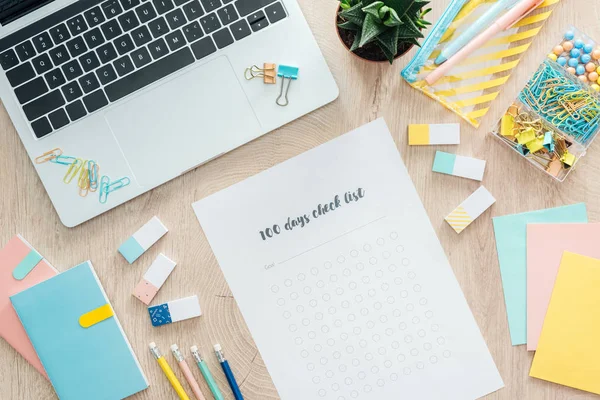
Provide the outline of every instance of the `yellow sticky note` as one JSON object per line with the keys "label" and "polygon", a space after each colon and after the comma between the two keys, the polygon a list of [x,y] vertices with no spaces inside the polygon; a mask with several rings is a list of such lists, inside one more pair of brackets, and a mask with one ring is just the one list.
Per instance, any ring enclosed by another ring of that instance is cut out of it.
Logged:
{"label": "yellow sticky note", "polygon": [[409,127],[409,145],[429,145],[429,125],[425,124],[410,124]]}
{"label": "yellow sticky note", "polygon": [[564,252],[544,322],[537,349],[530,372],[530,376],[594,393],[600,394],[600,314],[596,311],[600,310],[600,260],[568,252]]}

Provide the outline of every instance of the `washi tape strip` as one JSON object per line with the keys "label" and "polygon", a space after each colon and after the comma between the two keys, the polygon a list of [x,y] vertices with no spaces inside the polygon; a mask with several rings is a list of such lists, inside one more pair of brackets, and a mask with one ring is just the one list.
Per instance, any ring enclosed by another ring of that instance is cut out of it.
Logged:
{"label": "washi tape strip", "polygon": [[484,186],[481,186],[474,192],[444,219],[458,233],[460,233],[494,203],[496,200]]}
{"label": "washi tape strip", "polygon": [[486,161],[474,158],[457,155],[439,151],[436,152],[432,170],[435,172],[457,176],[480,181],[483,179],[485,169]]}
{"label": "washi tape strip", "polygon": [[167,279],[177,264],[161,253],[158,256],[150,266],[134,290],[133,295],[148,306]]}
{"label": "washi tape strip", "polygon": [[127,261],[131,264],[136,261],[139,257],[169,231],[156,216],[155,216],[120,246],[119,251]]}
{"label": "washi tape strip", "polygon": [[171,301],[160,305],[149,307],[148,310],[152,325],[156,327],[192,318],[201,316],[202,314],[199,303],[198,297],[196,295]]}
{"label": "washi tape strip", "polygon": [[80,316],[79,321],[80,326],[84,328],[89,328],[94,325],[98,323],[114,316],[114,313],[111,306],[108,303],[84,314]]}
{"label": "washi tape strip", "polygon": [[409,145],[455,145],[460,144],[460,124],[411,124],[408,131],[409,139]]}

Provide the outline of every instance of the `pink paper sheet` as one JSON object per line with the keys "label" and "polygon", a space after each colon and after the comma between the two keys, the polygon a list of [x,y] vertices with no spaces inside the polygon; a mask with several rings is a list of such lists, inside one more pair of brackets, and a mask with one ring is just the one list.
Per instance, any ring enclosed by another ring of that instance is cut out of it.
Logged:
{"label": "pink paper sheet", "polygon": [[580,224],[527,224],[527,350],[532,352],[536,350],[543,323],[551,296],[563,253],[565,251],[600,259],[600,223]]}
{"label": "pink paper sheet", "polygon": [[4,248],[0,249],[0,335],[34,367],[48,380],[45,371],[10,301],[9,296],[20,292],[52,277],[58,273],[44,258],[21,280],[16,280],[12,274],[14,269],[27,255],[33,249],[19,236],[14,236]]}

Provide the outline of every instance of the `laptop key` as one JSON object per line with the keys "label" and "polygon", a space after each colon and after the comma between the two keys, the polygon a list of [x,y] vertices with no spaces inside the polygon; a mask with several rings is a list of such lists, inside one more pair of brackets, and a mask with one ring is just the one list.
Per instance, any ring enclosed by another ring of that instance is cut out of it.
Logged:
{"label": "laptop key", "polygon": [[206,12],[210,12],[222,6],[222,4],[220,0],[201,0],[202,5],[204,9]]}
{"label": "laptop key", "polygon": [[131,35],[136,46],[140,47],[151,41],[152,37],[148,29],[145,25],[143,25],[138,28],[132,31]]}
{"label": "laptop key", "polygon": [[191,0],[174,0],[175,6],[180,6],[186,3],[187,2]]}
{"label": "laptop key", "polygon": [[169,32],[169,29],[165,20],[163,17],[159,17],[148,24],[148,26],[154,37],[155,38],[157,38]]}
{"label": "laptop key", "polygon": [[97,70],[96,69],[96,73],[100,82],[104,85],[105,85],[117,79],[117,75],[112,65],[108,64],[101,67]]}
{"label": "laptop key", "polygon": [[167,21],[172,31],[182,26],[187,22],[184,15],[182,10],[180,9],[175,9],[165,15]]}
{"label": "laptop key", "polygon": [[28,103],[23,106],[23,110],[25,114],[29,121],[33,121],[44,115],[48,114],[50,112],[61,107],[66,103],[58,88]]}
{"label": "laptop key", "polygon": [[186,44],[186,41],[181,31],[179,30],[178,30],[168,34],[165,38],[170,50],[175,51],[182,47]]}
{"label": "laptop key", "polygon": [[283,7],[281,3],[278,2],[269,6],[265,9],[265,12],[269,20],[272,24],[281,20],[285,18],[286,14]]}
{"label": "laptop key", "polygon": [[63,65],[62,68],[63,72],[65,76],[68,81],[75,79],[83,74],[83,71],[78,61],[77,60],[73,60],[68,63]]}
{"label": "laptop key", "polygon": [[142,24],[143,24],[153,19],[157,16],[156,12],[153,7],[151,2],[147,2],[136,8],[135,11],[138,17]]}
{"label": "laptop key", "polygon": [[19,62],[15,52],[11,49],[8,50],[0,54],[0,64],[5,71],[16,66]]}
{"label": "laptop key", "polygon": [[57,46],[59,47],[54,48],[49,51],[50,56],[53,62],[56,66],[60,65],[70,60],[70,56],[67,51],[66,47],[63,45]]}
{"label": "laptop key", "polygon": [[7,72],[6,75],[12,87],[15,87],[37,76],[30,62],[26,63],[21,65]]}
{"label": "laptop key", "polygon": [[45,117],[42,118],[31,123],[31,126],[33,130],[35,135],[37,138],[41,138],[47,135],[52,132],[52,128],[47,118]]}
{"label": "laptop key", "polygon": [[32,38],[33,43],[38,53],[41,53],[51,48],[53,45],[52,41],[49,34],[47,32],[43,32],[39,34]]}
{"label": "laptop key", "polygon": [[100,24],[106,20],[104,15],[101,10],[99,6],[97,6],[93,8],[84,12],[84,17],[86,20],[90,28],[96,26]]}
{"label": "laptop key", "polygon": [[163,58],[136,71],[124,78],[110,84],[105,87],[106,93],[109,99],[113,102],[118,100],[181,69],[194,62],[194,58],[189,48],[185,47],[175,52],[170,54]]}
{"label": "laptop key", "polygon": [[115,20],[111,20],[101,25],[101,29],[103,33],[106,40],[109,41],[113,39],[122,34],[122,31],[117,21]]}
{"label": "laptop key", "polygon": [[229,24],[237,20],[239,17],[233,5],[232,6],[231,4],[227,6],[218,10],[217,13],[219,17],[221,22],[224,26]]}
{"label": "laptop key", "polygon": [[106,17],[108,19],[115,17],[123,12],[123,10],[121,6],[118,1],[119,0],[109,0],[105,2],[101,4],[101,6]]}
{"label": "laptop key", "polygon": [[121,4],[124,10],[129,10],[139,5],[140,4],[140,0],[121,0]]}
{"label": "laptop key", "polygon": [[245,19],[243,19],[236,22],[230,26],[231,31],[233,35],[236,40],[240,40],[250,35],[251,31],[248,24]]}
{"label": "laptop key", "polygon": [[221,49],[233,43],[235,41],[234,40],[228,28],[225,28],[213,34],[213,38],[218,48]]}
{"label": "laptop key", "polygon": [[183,28],[183,31],[188,42],[191,43],[200,38],[203,36],[203,32],[198,21],[196,21],[190,24],[189,24]]}
{"label": "laptop key", "polygon": [[65,24],[63,23],[62,23],[50,29],[49,32],[55,44],[57,45],[68,40],[71,36]]}
{"label": "laptop key", "polygon": [[82,37],[80,36],[73,39],[66,43],[66,47],[67,47],[72,57],[77,57],[87,51],[87,47]]}
{"label": "laptop key", "polygon": [[65,78],[63,74],[59,68],[57,68],[45,74],[44,76],[47,82],[50,89],[54,89],[60,86],[66,82]]}
{"label": "laptop key", "polygon": [[36,55],[36,52],[31,42],[30,41],[26,41],[16,46],[15,49],[19,58],[21,62],[27,61],[28,60]]}
{"label": "laptop key", "polygon": [[137,17],[136,16],[134,11],[132,10],[118,17],[118,19],[124,32],[127,32],[135,28],[140,25],[140,24]]}
{"label": "laptop key", "polygon": [[140,68],[146,65],[152,61],[152,59],[148,51],[145,47],[143,47],[138,49],[131,53],[131,57],[133,61],[133,62],[137,68]]}
{"label": "laptop key", "polygon": [[111,42],[109,42],[102,46],[97,49],[97,54],[103,64],[105,64],[117,58],[117,53],[114,47]]}
{"label": "laptop key", "polygon": [[52,126],[55,130],[59,129],[65,126],[70,122],[68,117],[64,109],[61,108],[49,114],[48,117]]}
{"label": "laptop key", "polygon": [[66,110],[71,121],[74,121],[79,119],[86,115],[87,113],[83,104],[80,99],[66,106]]}
{"label": "laptop key", "polygon": [[159,14],[163,14],[167,12],[172,10],[174,7],[172,0],[152,0],[152,4],[153,3],[156,10]]}
{"label": "laptop key", "polygon": [[73,18],[72,18],[67,21],[67,25],[70,31],[72,36],[75,36],[81,33],[82,33],[88,29],[88,27],[83,16],[79,15]]}
{"label": "laptop key", "polygon": [[276,1],[277,0],[238,0],[234,3],[237,9],[240,16],[245,16],[254,12]]}
{"label": "laptop key", "polygon": [[191,45],[192,50],[197,60],[199,60],[213,53],[217,50],[211,38],[207,37],[196,42]]}
{"label": "laptop key", "polygon": [[148,46],[150,52],[153,58],[156,59],[160,58],[167,54],[168,54],[169,51],[165,42],[161,37],[153,42],[151,42]]}
{"label": "laptop key", "polygon": [[100,30],[100,28],[95,28],[85,33],[84,33],[83,37],[85,40],[87,44],[90,49],[96,48],[104,43],[104,39],[102,34]]}
{"label": "laptop key", "polygon": [[123,76],[133,71],[134,70],[134,66],[131,61],[130,57],[126,55],[127,56],[121,57],[122,58],[116,60],[113,64],[119,76]]}
{"label": "laptop key", "polygon": [[90,113],[95,111],[107,105],[108,104],[108,100],[106,96],[102,90],[98,90],[84,97],[83,100],[85,106]]}
{"label": "laptop key", "polygon": [[221,25],[215,13],[212,13],[200,19],[200,20],[203,30],[208,34],[219,29]]}
{"label": "laptop key", "polygon": [[114,44],[119,54],[119,55],[123,55],[133,50],[135,47],[131,38],[128,33],[114,40]]}
{"label": "laptop key", "polygon": [[65,98],[67,102],[71,102],[80,97],[84,94],[83,93],[77,82],[73,81],[61,87],[61,89]]}
{"label": "laptop key", "polygon": [[100,84],[95,74],[93,73],[89,73],[89,74],[82,76],[78,81],[82,89],[83,89],[84,93],[89,93],[99,88]]}
{"label": "laptop key", "polygon": [[42,74],[52,69],[52,64],[50,58],[47,53],[45,53],[37,57],[32,60],[32,63],[37,73],[41,75]]}
{"label": "laptop key", "polygon": [[192,21],[198,18],[204,14],[204,12],[198,0],[193,0],[183,6],[183,10],[186,16],[189,21]]}
{"label": "laptop key", "polygon": [[49,90],[43,78],[38,76],[37,78],[26,83],[22,85],[15,89],[15,93],[17,98],[21,104],[27,103],[35,98],[40,96],[45,93]]}
{"label": "laptop key", "polygon": [[95,52],[91,51],[79,58],[79,62],[80,62],[85,72],[88,72],[98,67],[100,64],[98,57]]}
{"label": "laptop key", "polygon": [[269,25],[269,23],[265,15],[262,11],[259,11],[255,13],[248,17],[248,20],[250,24],[251,29],[255,32],[256,32],[264,28]]}

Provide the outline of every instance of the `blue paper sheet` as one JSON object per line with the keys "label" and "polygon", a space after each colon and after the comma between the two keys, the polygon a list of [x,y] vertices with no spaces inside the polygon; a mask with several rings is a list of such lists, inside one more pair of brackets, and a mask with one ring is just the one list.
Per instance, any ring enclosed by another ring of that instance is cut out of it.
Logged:
{"label": "blue paper sheet", "polygon": [[505,299],[506,309],[512,345],[526,344],[527,340],[526,283],[527,270],[526,265],[526,225],[530,223],[587,223],[587,211],[584,203],[572,205],[523,213],[498,217],[493,218],[494,231]]}

